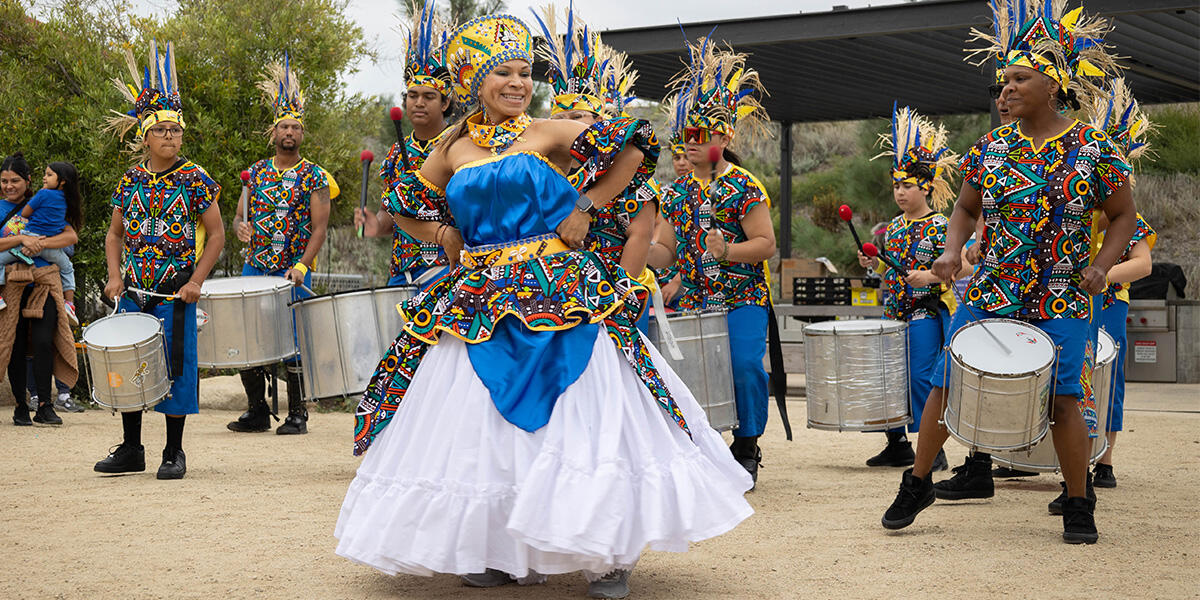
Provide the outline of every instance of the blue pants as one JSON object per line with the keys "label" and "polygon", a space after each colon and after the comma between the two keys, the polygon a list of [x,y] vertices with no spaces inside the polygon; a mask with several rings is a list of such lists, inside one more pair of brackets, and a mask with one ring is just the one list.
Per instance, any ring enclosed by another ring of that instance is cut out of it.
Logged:
{"label": "blue pants", "polygon": [[[34,266],[45,266],[37,264],[44,261],[47,264],[53,264],[59,267],[61,283],[63,291],[75,291],[76,285],[73,265],[67,249],[45,248],[36,256],[43,261],[36,261]],[[5,282],[6,272],[6,265],[20,261],[13,252],[20,251],[19,247],[8,251],[0,252],[0,286]]]}
{"label": "blue pants", "polygon": [[[31,397],[37,397],[38,395],[35,384],[35,378],[33,372],[33,359],[31,357],[27,359],[27,382],[26,387]],[[71,388],[56,378],[53,379],[57,394],[70,393]]]}
{"label": "blue pants", "polygon": [[733,308],[727,314],[736,408],[740,426],[732,432],[735,437],[757,437],[764,432],[768,416],[768,377],[763,364],[767,341],[768,314],[767,307],[752,305]]}
{"label": "blue pants", "polygon": [[404,286],[413,285],[413,282],[430,270],[438,270],[439,272],[433,276],[420,286],[423,290],[448,272],[448,266],[430,266],[432,267],[416,268],[412,269],[389,278],[387,286]]}
{"label": "blue pants", "polygon": [[1122,301],[1116,301],[1113,305],[1101,311],[1100,325],[1118,343],[1118,352],[1113,369],[1107,431],[1123,431],[1123,405],[1125,394],[1125,375],[1124,368],[1128,339],[1126,329],[1126,319],[1128,314],[1129,304]]}
{"label": "blue pants", "polygon": [[[197,350],[196,304],[184,304],[183,331],[177,333],[183,336],[182,343],[183,352],[182,371],[180,375],[171,379],[171,388],[168,397],[155,406],[154,410],[164,414],[177,416],[198,413],[198,373]],[[164,341],[167,352],[168,365],[170,364],[174,335],[174,302],[162,302],[148,311],[141,311],[132,300],[122,297],[118,308],[119,312],[145,312],[154,316],[161,321],[164,329]]]}
{"label": "blue pants", "polygon": [[[284,277],[291,267],[269,272],[263,270],[252,266],[248,264],[244,264],[242,272],[242,276],[269,276]],[[306,290],[298,287],[293,289],[293,301],[309,297],[312,295]],[[292,318],[293,340],[294,345],[299,348],[296,330],[295,313],[293,312]],[[304,276],[303,285],[307,288],[311,289],[312,273],[310,269]],[[298,355],[282,362],[289,365],[297,364],[300,360]]]}
{"label": "blue pants", "polygon": [[[914,419],[907,427],[907,432],[914,433],[919,431],[923,410],[932,387],[930,379],[945,344],[951,319],[949,312],[943,307],[938,314],[938,318],[923,318],[909,321],[906,333],[909,348],[908,352],[910,409]],[[899,427],[889,431],[899,432],[904,430]]]}
{"label": "blue pants", "polygon": [[645,335],[649,335],[650,311],[648,307],[643,312],[642,316],[636,321],[636,327]]}

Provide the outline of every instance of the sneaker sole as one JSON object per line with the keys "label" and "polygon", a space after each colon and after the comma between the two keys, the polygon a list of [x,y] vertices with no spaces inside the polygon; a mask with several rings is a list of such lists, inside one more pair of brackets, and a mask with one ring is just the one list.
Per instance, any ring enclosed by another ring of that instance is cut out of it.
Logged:
{"label": "sneaker sole", "polygon": [[145,471],[145,467],[143,464],[140,468],[136,468],[120,470],[109,469],[98,467],[94,467],[94,471],[99,473],[110,474],[115,474],[136,473]]}
{"label": "sneaker sole", "polygon": [[905,519],[890,521],[885,518],[881,518],[881,523],[884,528],[891,530],[897,530],[906,527],[914,522],[916,517],[920,512],[934,503],[937,495],[933,495],[924,505],[918,507],[914,513]]}
{"label": "sneaker sole", "polygon": [[261,429],[243,428],[236,428],[232,423],[227,425],[227,429],[234,432],[243,433],[260,433],[270,431],[270,426]]}
{"label": "sneaker sole", "polygon": [[872,464],[868,461],[865,466],[872,467],[909,467],[914,465],[915,459],[914,460],[885,462]]}
{"label": "sneaker sole", "polygon": [[42,425],[53,426],[60,426],[64,423],[60,420],[56,422],[50,422],[35,418],[31,420],[35,423]]}
{"label": "sneaker sole", "polygon": [[985,499],[994,497],[994,489],[986,492],[950,491],[942,491],[934,487],[935,498],[941,500]]}
{"label": "sneaker sole", "polygon": [[1098,540],[1098,533],[1079,533],[1063,532],[1063,541],[1070,544],[1095,544]]}
{"label": "sneaker sole", "polygon": [[156,479],[161,480],[176,480],[183,479],[186,474],[186,470],[182,473],[176,474],[168,474],[156,473]]}
{"label": "sneaker sole", "polygon": [[1105,481],[1093,480],[1093,487],[1097,488],[1101,488],[1110,489],[1117,487],[1116,481]]}

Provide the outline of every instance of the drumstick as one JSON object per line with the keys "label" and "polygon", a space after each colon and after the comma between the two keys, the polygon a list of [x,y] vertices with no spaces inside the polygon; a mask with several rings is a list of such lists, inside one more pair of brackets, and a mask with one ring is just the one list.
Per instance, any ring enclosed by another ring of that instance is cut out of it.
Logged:
{"label": "drumstick", "polygon": [[240,200],[239,203],[241,207],[241,218],[243,223],[247,223],[248,219],[249,189],[248,183],[250,178],[250,173],[247,169],[240,172],[240,177],[243,183]]}
{"label": "drumstick", "polygon": [[405,137],[402,124],[403,110],[399,107],[392,107],[389,112],[395,131],[397,138],[397,142],[399,146],[403,163],[398,171],[402,172],[408,169],[409,161],[407,150]]}
{"label": "drumstick", "polygon": [[847,223],[854,239],[860,251],[863,250],[863,244],[860,239],[852,222],[853,212],[851,208],[847,205],[844,204],[839,207],[838,212],[840,218]]}
{"label": "drumstick", "polygon": [[[365,210],[368,189],[369,171],[370,165],[374,158],[373,153],[369,150],[363,150],[360,156],[362,164],[361,190],[360,199],[360,210]],[[359,225],[357,233],[357,237],[362,238],[364,233],[364,225]]]}
{"label": "drumstick", "polygon": [[877,258],[893,269],[902,274],[905,272],[900,266],[884,255],[880,253],[878,249],[873,243],[869,242],[862,244],[861,249],[864,255],[870,257]]}
{"label": "drumstick", "polygon": [[[709,187],[710,203],[715,200],[718,187],[717,180],[717,165],[722,156],[722,151],[720,147],[714,145],[708,148],[707,157],[710,163],[710,178]],[[724,233],[719,231],[724,239]],[[705,232],[712,231],[711,227]]]}

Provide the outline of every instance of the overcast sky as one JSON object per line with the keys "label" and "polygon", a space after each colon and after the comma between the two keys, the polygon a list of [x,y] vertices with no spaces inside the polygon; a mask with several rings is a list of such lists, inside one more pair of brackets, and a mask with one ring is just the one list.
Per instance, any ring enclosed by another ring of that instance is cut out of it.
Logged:
{"label": "overcast sky", "polygon": [[[825,12],[835,5],[844,5],[852,8],[899,3],[904,0],[577,0],[574,7],[590,25],[600,30],[671,24],[680,19],[683,23],[809,12]],[[402,46],[397,0],[351,0],[347,12],[361,27],[368,42],[378,53],[378,62],[358,64],[359,72],[346,77],[345,82],[350,91],[368,94],[398,94],[403,81]],[[548,0],[506,0],[507,12],[523,19],[537,31],[529,8],[544,6]],[[143,12],[161,15],[175,6],[173,0],[132,0]],[[568,0],[557,0],[556,5],[565,6]]]}

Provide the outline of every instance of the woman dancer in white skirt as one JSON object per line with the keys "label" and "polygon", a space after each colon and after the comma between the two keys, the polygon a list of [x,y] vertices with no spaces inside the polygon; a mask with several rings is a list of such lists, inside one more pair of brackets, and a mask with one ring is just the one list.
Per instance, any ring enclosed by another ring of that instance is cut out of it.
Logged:
{"label": "woman dancer in white skirt", "polygon": [[[399,225],[418,238],[438,243],[460,263],[405,305],[407,326],[385,355],[357,411],[355,454],[370,449],[347,493],[337,525],[338,554],[390,574],[459,573],[468,585],[494,585],[580,570],[588,572],[592,597],[627,596],[627,575],[644,549],[686,552],[689,543],[725,533],[753,513],[742,496],[752,482],[711,427],[693,396],[634,328],[646,291],[621,269],[582,249],[591,218],[631,183],[652,174],[658,143],[645,120],[618,119],[587,126],[571,121],[532,120],[525,112],[532,96],[531,35],[519,19],[495,14],[460,26],[445,47],[457,98],[481,107],[447,133],[421,169],[402,176],[389,203]],[[581,196],[563,175],[575,160],[594,182]]]}

